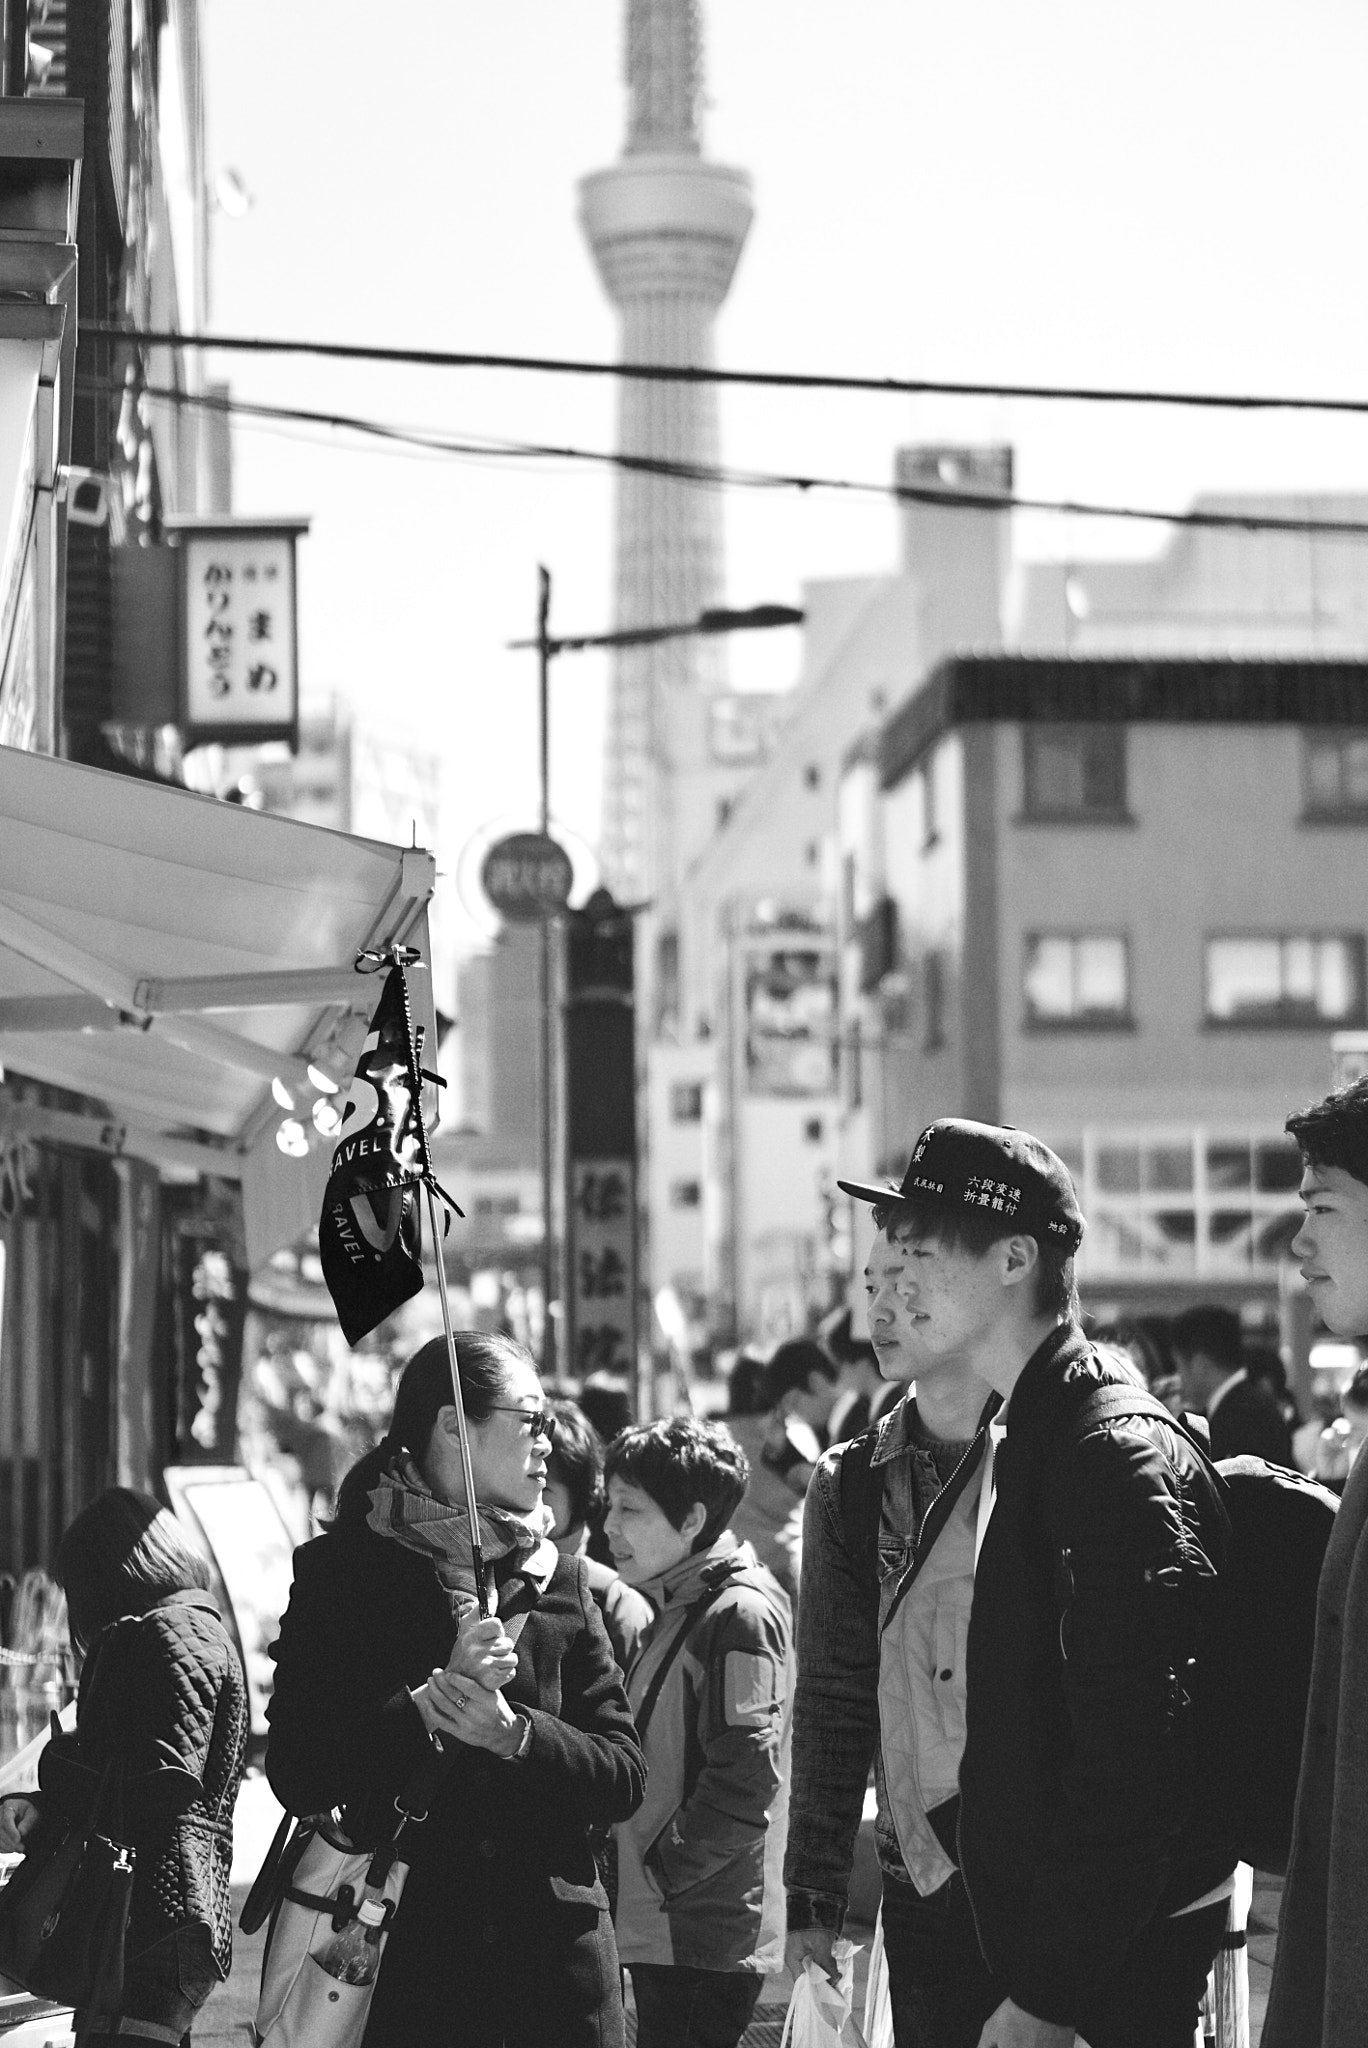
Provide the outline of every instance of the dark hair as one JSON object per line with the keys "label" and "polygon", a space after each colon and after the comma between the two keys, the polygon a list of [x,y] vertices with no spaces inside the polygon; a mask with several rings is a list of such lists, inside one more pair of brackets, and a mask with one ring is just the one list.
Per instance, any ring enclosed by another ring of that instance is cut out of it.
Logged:
{"label": "dark hair", "polygon": [[1170,1348],[1176,1359],[1190,1359],[1200,1353],[1227,1372],[1237,1371],[1243,1362],[1243,1331],[1239,1315],[1233,1310],[1213,1304],[1199,1304],[1182,1311],[1173,1321],[1170,1331]]}
{"label": "dark hair", "polygon": [[[975,1258],[983,1258],[993,1245],[1013,1236],[1035,1234],[1015,1228],[1000,1216],[946,1207],[914,1197],[873,1205],[874,1226],[892,1241],[914,1236],[932,1238],[949,1249],[962,1249]],[[1075,1278],[1074,1253],[1035,1236],[1039,1254],[1032,1307],[1036,1314],[1079,1321],[1081,1313]]]}
{"label": "dark hair", "polygon": [[[445,1336],[439,1336],[422,1345],[404,1366],[397,1385],[392,1416],[386,1436],[350,1468],[338,1491],[337,1520],[363,1518],[369,1510],[369,1496],[386,1467],[401,1448],[420,1462],[426,1457],[432,1434],[443,1409],[454,1404],[448,1348]],[[465,1413],[472,1423],[486,1420],[507,1388],[511,1368],[518,1363],[533,1363],[527,1351],[513,1339],[498,1333],[464,1330],[454,1332]]]}
{"label": "dark hair", "polygon": [[765,1409],[772,1409],[789,1393],[796,1390],[807,1391],[812,1374],[830,1383],[836,1379],[838,1369],[830,1355],[814,1338],[798,1338],[785,1341],[777,1347],[764,1368],[762,1387]]}
{"label": "dark hair", "polygon": [[1316,1167],[1338,1167],[1363,1184],[1368,1185],[1368,1077],[1329,1092],[1322,1100],[1288,1116],[1284,1127],[1300,1148],[1304,1164]]}
{"label": "dark hair", "polygon": [[1368,1409],[1368,1365],[1361,1365],[1354,1373],[1341,1395],[1341,1402],[1362,1409]]}
{"label": "dark hair", "polygon": [[57,1553],[57,1574],[66,1594],[72,1642],[84,1650],[101,1630],[123,1615],[143,1613],[166,1595],[192,1589],[209,1590],[210,1570],[205,1558],[191,1546],[172,1513],[148,1495],[116,1486],[106,1491],[74,1518],[62,1536]]}
{"label": "dark hair", "polygon": [[603,1449],[597,1434],[577,1403],[569,1398],[559,1398],[546,1402],[547,1411],[555,1418],[556,1425],[552,1451],[547,1461],[548,1478],[564,1485],[568,1495],[571,1529],[589,1522],[601,1506],[603,1495]]}
{"label": "dark hair", "polygon": [[750,1416],[765,1413],[764,1386],[764,1363],[750,1352],[743,1350],[737,1355],[728,1378],[728,1413],[734,1416]]}
{"label": "dark hair", "polygon": [[632,1403],[627,1388],[605,1381],[590,1379],[584,1383],[577,1398],[580,1409],[605,1445],[632,1422]]}
{"label": "dark hair", "polygon": [[696,1553],[714,1542],[744,1498],[751,1468],[746,1454],[725,1425],[684,1416],[626,1429],[607,1448],[604,1475],[639,1487],[657,1504],[677,1531],[696,1502],[705,1508],[705,1522],[692,1547]]}

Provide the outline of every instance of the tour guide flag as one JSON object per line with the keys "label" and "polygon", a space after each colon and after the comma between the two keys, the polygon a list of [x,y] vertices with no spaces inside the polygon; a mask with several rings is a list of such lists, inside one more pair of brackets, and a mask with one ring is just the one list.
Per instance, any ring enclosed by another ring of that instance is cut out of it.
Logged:
{"label": "tour guide flag", "polygon": [[422,1288],[420,1190],[430,1171],[420,1100],[421,1079],[402,965],[393,965],[364,1042],[346,1105],[320,1220],[319,1245],[322,1268],[346,1341],[353,1346]]}

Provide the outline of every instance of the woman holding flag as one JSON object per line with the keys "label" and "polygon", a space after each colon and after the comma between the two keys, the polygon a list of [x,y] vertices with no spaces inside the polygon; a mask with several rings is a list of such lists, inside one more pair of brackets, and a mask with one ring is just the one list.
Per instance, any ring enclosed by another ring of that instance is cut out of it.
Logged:
{"label": "woman holding flag", "polygon": [[[395,1801],[440,1746],[447,1764],[425,1820],[404,1831],[409,1877],[384,1951],[364,2048],[576,2048],[613,2048],[624,2040],[619,1965],[589,1832],[629,1817],[643,1799],[645,1768],[620,1676],[581,1561],[562,1558],[543,1534],[541,1499],[552,1432],[532,1359],[510,1338],[463,1331],[453,1337],[465,1410],[465,1458],[446,1337],[422,1346],[403,1371],[388,1436],[346,1476],[334,1526],[296,1553],[294,1585],[278,1643],[266,1772],[281,1803],[297,1815],[343,1807],[350,1836],[364,1845],[392,1828]],[[472,1530],[469,1483],[479,1507]]]}

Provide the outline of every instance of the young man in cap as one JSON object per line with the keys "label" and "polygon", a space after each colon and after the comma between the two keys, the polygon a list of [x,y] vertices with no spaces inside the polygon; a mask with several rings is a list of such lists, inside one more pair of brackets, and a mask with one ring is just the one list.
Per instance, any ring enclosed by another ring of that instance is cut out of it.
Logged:
{"label": "young man in cap", "polygon": [[[1295,1824],[1262,2048],[1342,2048],[1368,2041],[1368,1945],[1364,1939],[1364,1908],[1368,1893],[1368,1455],[1360,1452],[1350,1471],[1321,1572],[1310,1696]],[[1337,1337],[1368,1337],[1368,1082],[1359,1080],[1286,1121],[1303,1154],[1301,1196],[1307,1214],[1292,1247],[1322,1323]]]}
{"label": "young man in cap", "polygon": [[1072,1262],[1084,1227],[1066,1167],[1039,1140],[1007,1128],[942,1118],[921,1134],[900,1188],[841,1184],[873,1207],[879,1232],[867,1267],[871,1328],[882,1370],[917,1389],[871,1435],[825,1454],[807,1495],[787,1882],[792,1969],[810,1955],[827,1967],[844,1903],[869,1762],[876,1758],[884,1927],[897,2041],[921,2048],[1067,2048],[1080,2033],[1093,2048],[1190,2048],[1209,1965],[1222,1938],[1235,1853],[1196,1813],[1187,1687],[1211,1609],[1226,1525],[1204,1462],[1176,1425],[1147,1416],[1093,1419],[1085,1410],[1102,1387],[1135,1388],[1091,1349],[1079,1326]]}

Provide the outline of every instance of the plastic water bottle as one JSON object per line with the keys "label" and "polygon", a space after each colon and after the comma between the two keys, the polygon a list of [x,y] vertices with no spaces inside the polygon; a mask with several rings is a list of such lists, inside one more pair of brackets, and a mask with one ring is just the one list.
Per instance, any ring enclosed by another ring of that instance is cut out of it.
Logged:
{"label": "plastic water bottle", "polygon": [[317,1959],[322,1970],[337,1981],[351,1985],[364,1986],[374,1982],[379,1969],[381,1933],[385,1918],[384,1903],[379,1894],[365,1892],[356,1906],[357,1916],[336,1933]]}

